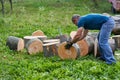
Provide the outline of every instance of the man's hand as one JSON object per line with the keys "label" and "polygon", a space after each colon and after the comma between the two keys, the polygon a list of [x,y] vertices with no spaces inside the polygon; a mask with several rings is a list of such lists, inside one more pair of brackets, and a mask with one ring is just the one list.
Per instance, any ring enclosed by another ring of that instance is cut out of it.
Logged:
{"label": "man's hand", "polygon": [[70,49],[70,47],[71,47],[73,43],[69,41],[68,43],[67,41],[67,44],[65,46],[66,49]]}

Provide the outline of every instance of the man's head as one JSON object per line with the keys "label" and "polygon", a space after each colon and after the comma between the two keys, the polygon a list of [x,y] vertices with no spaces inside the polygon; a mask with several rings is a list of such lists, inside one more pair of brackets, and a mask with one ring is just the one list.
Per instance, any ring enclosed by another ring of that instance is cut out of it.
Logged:
{"label": "man's head", "polygon": [[80,17],[80,15],[76,14],[75,13],[72,17],[72,21],[76,26],[78,23],[78,21]]}

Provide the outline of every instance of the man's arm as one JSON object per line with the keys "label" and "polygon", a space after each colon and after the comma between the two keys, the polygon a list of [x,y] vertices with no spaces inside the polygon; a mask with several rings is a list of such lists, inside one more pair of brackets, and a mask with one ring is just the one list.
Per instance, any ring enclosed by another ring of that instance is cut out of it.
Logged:
{"label": "man's arm", "polygon": [[77,32],[72,41],[69,41],[65,46],[66,49],[70,49],[70,47],[71,47],[73,43],[75,43],[80,40],[82,40],[85,36],[86,38],[86,36],[88,32],[88,30],[87,30],[82,27],[80,27],[77,31]]}
{"label": "man's arm", "polygon": [[88,32],[88,30],[83,28],[84,27],[80,27],[77,31],[77,32],[72,41],[70,42],[75,43],[80,40],[82,40],[85,36],[86,38],[86,36]]}
{"label": "man's arm", "polygon": [[80,40],[84,39],[87,35],[88,31],[88,29],[84,29],[83,33],[84,31],[82,38]]}

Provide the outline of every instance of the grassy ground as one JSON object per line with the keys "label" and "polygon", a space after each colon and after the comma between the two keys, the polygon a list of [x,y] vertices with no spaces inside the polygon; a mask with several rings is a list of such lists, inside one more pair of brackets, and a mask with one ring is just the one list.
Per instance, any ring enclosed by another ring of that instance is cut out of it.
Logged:
{"label": "grassy ground", "polygon": [[[23,38],[23,37],[27,35],[31,35],[35,30],[42,30],[48,37],[52,37],[58,35],[59,35],[58,28],[60,27],[62,31],[63,34],[68,34],[72,31],[77,29],[77,27],[71,23],[71,16],[74,14],[78,14],[83,15],[89,13],[108,13],[112,15],[110,9],[111,4],[106,1],[108,0],[99,0],[98,5],[98,7],[95,7],[93,2],[90,1],[92,0],[13,0],[13,9],[14,7],[12,14],[9,13],[9,5],[7,1],[5,5],[6,7],[6,13],[4,17],[0,13],[0,66],[0,79],[3,80],[55,80],[84,80],[119,80],[120,78],[120,61],[119,63],[120,59],[117,55],[116,57],[117,61],[117,65],[109,65],[105,64],[105,62],[100,61],[93,57],[93,55],[89,55],[85,57],[80,57],[76,60],[62,60],[58,57],[57,56],[48,58],[44,58],[43,53],[40,53],[36,55],[28,55],[26,51],[27,50],[24,50],[20,52],[13,51],[6,47],[6,40],[8,36],[14,36]],[[120,51],[116,51],[116,53],[120,53]]]}

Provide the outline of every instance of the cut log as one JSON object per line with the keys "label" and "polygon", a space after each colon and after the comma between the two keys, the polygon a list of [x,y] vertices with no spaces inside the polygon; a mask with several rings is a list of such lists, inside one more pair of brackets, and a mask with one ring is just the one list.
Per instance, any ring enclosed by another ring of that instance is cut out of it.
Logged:
{"label": "cut log", "polygon": [[76,44],[75,44],[69,49],[65,49],[65,45],[68,43],[64,42],[60,44],[58,48],[58,54],[61,59],[75,59],[79,56],[80,52],[80,49],[78,45]]}
{"label": "cut log", "polygon": [[26,48],[28,53],[31,54],[36,54],[40,52],[43,52],[43,45],[41,40],[37,39],[33,39],[29,40],[26,44]]}
{"label": "cut log", "polygon": [[78,45],[80,49],[80,54],[79,52],[80,56],[84,56],[88,54],[89,48],[88,44],[87,44],[86,40],[83,39],[83,40],[77,42]]}
{"label": "cut log", "polygon": [[[116,49],[116,44],[114,39],[109,39],[108,42],[109,43],[111,48],[113,52],[113,55]],[[97,40],[96,45],[97,45],[96,48],[97,50],[96,51],[98,52],[94,53],[95,58],[96,57],[99,57],[100,55],[99,47],[98,42]]]}
{"label": "cut log", "polygon": [[84,39],[86,43],[87,41],[88,47],[88,53],[92,53],[94,50],[94,41],[95,41],[93,36],[87,35]]}
{"label": "cut log", "polygon": [[40,39],[42,41],[47,39],[47,36],[25,36],[24,39],[25,46],[27,42],[32,39]]}
{"label": "cut log", "polygon": [[33,31],[32,36],[45,36],[45,34],[40,30],[38,30],[34,32]]}
{"label": "cut log", "polygon": [[[81,41],[78,41],[77,44],[79,45],[81,52],[80,51],[80,56],[84,56],[88,54],[88,53],[92,53],[93,51],[95,57],[96,56],[100,56],[100,53],[98,44],[97,37],[98,33],[94,32],[95,33],[89,33],[86,37],[86,38]],[[113,53],[115,52],[116,48],[116,44],[117,40],[116,43],[113,39],[109,39],[109,43],[112,49]],[[76,33],[75,31],[72,31],[70,35],[71,37],[72,39]],[[120,44],[120,43],[119,42],[119,44]]]}
{"label": "cut log", "polygon": [[20,51],[24,49],[24,40],[21,38],[20,38],[13,36],[9,36],[7,39],[6,45],[12,50]]}
{"label": "cut log", "polygon": [[85,56],[92,52],[94,49],[94,41],[92,37],[91,36],[87,36],[82,40],[78,41],[77,44],[79,45],[80,51],[80,56]]}
{"label": "cut log", "polygon": [[55,42],[51,42],[43,44],[43,52],[45,57],[50,57],[56,55],[58,55],[58,50],[57,52],[58,47],[58,43],[59,44],[61,43],[57,41]]}
{"label": "cut log", "polygon": [[[93,35],[89,35],[91,34],[87,35],[83,40],[77,42],[77,44],[78,44],[81,51],[80,56],[84,56],[93,51],[94,49],[94,39]],[[70,34],[71,39],[73,39],[76,33],[76,31],[72,31]]]}
{"label": "cut log", "polygon": [[[64,47],[66,43],[60,44],[59,48],[58,49],[58,55],[61,57],[59,58],[66,59],[70,58],[74,59],[78,57],[79,56],[85,56],[92,52],[93,52],[94,48],[94,37],[90,35],[87,35],[84,39],[79,41],[75,44],[77,46],[72,46],[70,49],[70,50],[64,48]],[[72,31],[70,34],[71,39],[73,39],[76,33],[76,31]]]}
{"label": "cut log", "polygon": [[112,36],[112,39],[114,39],[116,44],[117,49],[120,49],[120,35],[119,35]]}

